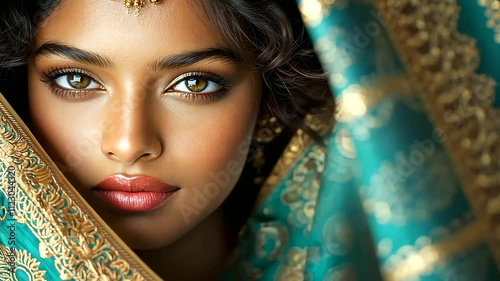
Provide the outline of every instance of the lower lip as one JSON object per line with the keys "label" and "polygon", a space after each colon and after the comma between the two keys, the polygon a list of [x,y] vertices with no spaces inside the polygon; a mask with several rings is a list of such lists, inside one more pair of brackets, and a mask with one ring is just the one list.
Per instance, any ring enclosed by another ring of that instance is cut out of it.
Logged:
{"label": "lower lip", "polygon": [[154,210],[159,208],[165,205],[167,201],[176,191],[170,192],[135,192],[117,191],[97,190],[97,192],[104,201],[116,208],[123,211],[134,212],[145,212]]}

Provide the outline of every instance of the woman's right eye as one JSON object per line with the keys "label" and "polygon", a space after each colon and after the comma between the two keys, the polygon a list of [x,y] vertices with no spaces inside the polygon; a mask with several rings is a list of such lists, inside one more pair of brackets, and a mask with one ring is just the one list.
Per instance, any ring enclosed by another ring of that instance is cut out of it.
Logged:
{"label": "woman's right eye", "polygon": [[86,70],[74,68],[58,68],[48,72],[42,72],[41,75],[42,76],[41,81],[49,86],[53,93],[66,99],[78,99],[83,100],[96,96],[93,94],[102,93],[106,90],[102,83],[98,82],[91,73],[87,73]]}
{"label": "woman's right eye", "polygon": [[60,75],[58,78],[54,79],[54,82],[58,87],[69,90],[95,90],[102,89],[102,86],[91,77],[87,75],[78,73],[69,73],[71,74]]}

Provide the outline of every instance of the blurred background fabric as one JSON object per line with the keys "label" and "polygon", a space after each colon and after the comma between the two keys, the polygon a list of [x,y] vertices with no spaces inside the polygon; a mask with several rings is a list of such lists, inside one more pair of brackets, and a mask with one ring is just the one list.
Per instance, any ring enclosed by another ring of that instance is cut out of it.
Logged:
{"label": "blurred background fabric", "polygon": [[500,76],[500,1],[486,0],[299,0],[298,4],[325,70],[329,73],[331,88],[339,105],[336,127],[326,135],[327,145],[312,141],[299,130],[268,182],[256,214],[250,220],[236,260],[226,280],[350,280],[377,281],[500,280],[500,90],[497,86]]}

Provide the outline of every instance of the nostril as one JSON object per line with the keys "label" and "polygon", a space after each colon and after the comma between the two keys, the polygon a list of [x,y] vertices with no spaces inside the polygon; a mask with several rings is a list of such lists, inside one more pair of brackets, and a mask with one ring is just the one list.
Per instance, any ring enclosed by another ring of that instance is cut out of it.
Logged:
{"label": "nostril", "polygon": [[107,157],[111,159],[116,160],[117,159],[116,155],[112,152],[108,152],[107,154],[106,152]]}

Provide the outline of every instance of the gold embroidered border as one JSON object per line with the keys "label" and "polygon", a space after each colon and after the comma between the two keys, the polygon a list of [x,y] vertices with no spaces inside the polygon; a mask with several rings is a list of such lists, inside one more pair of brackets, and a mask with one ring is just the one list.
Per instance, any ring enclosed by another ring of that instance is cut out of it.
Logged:
{"label": "gold embroidered border", "polygon": [[477,74],[480,56],[474,40],[458,32],[457,25],[460,10],[456,0],[437,1],[425,0],[421,1],[401,0],[376,0],[375,5],[386,23],[397,48],[409,71],[414,77],[436,127],[444,133],[444,142],[456,166],[464,186],[465,191],[480,218],[487,222],[487,240],[490,244],[498,265],[500,265],[500,209],[498,205],[500,198],[500,137],[500,111],[492,106],[496,86],[494,80],[486,76]]}
{"label": "gold embroidered border", "polygon": [[486,224],[481,222],[477,222],[467,226],[460,232],[450,236],[438,244],[426,246],[417,252],[412,253],[393,270],[384,276],[387,281],[399,281],[408,280],[420,276],[423,272],[428,272],[442,261],[445,261],[451,258],[467,251],[478,245],[484,241],[484,234],[487,228]]}
{"label": "gold embroidered border", "polygon": [[255,206],[256,208],[260,206],[267,198],[277,186],[284,177],[310,144],[313,140],[302,130],[300,128],[292,138],[268,177],[261,188]]}
{"label": "gold embroidered border", "polygon": [[326,147],[321,145],[314,144],[308,152],[300,159],[292,173],[291,178],[285,182],[285,187],[280,193],[281,203],[289,208],[290,212],[287,221],[289,226],[293,226],[297,228],[302,228],[304,236],[308,237],[312,229],[318,198],[319,192],[321,185],[321,179],[316,175],[322,175],[325,169],[326,161]]}
{"label": "gold embroidered border", "polygon": [[[313,140],[308,134],[301,129],[298,129],[295,135],[291,139],[270,174],[265,181],[262,186],[256,201],[254,209],[258,208],[263,203],[291,169]],[[334,116],[329,112],[324,112],[323,114],[311,115],[306,116],[305,123],[308,127],[321,135],[323,135],[331,131],[334,124]]]}
{"label": "gold embroidered border", "polygon": [[[0,135],[5,156],[3,160],[8,164],[16,167],[16,178],[18,182],[17,191],[24,194],[17,197],[27,210],[18,209],[23,216],[16,219],[21,223],[25,223],[40,241],[40,255],[48,257],[54,257],[56,269],[60,272],[61,278],[70,278],[78,280],[118,280],[117,272],[130,275],[131,280],[161,280],[152,270],[148,268],[102,220],[84,200],[65,178],[41,147],[4,98],[0,95]],[[77,261],[76,256],[82,258]]]}

